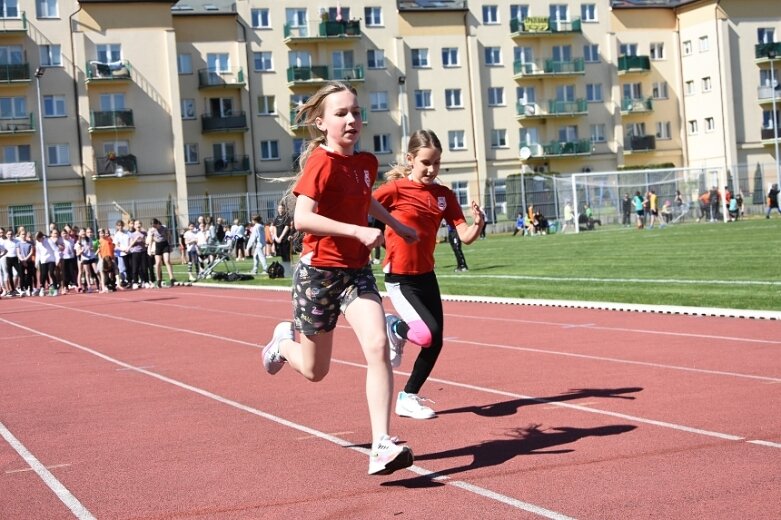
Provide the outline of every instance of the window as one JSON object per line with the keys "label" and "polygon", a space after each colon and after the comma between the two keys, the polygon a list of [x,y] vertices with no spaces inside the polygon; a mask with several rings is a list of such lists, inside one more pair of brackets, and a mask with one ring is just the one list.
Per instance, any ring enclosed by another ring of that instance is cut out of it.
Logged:
{"label": "window", "polygon": [[645,127],[645,123],[636,123],[630,124],[625,127],[626,131],[626,135],[632,137],[632,136],[641,137],[646,135]]}
{"label": "window", "polygon": [[600,60],[599,55],[599,48],[598,44],[589,44],[583,46],[584,58],[584,62],[591,63],[599,63]]}
{"label": "window", "polygon": [[650,60],[661,60],[665,59],[664,52],[664,43],[659,42],[655,43],[650,43]]}
{"label": "window", "polygon": [[606,124],[590,124],[590,138],[592,143],[597,143],[606,142]]}
{"label": "window", "polygon": [[370,92],[370,111],[388,111],[388,91],[377,91],[375,92]]}
{"label": "window", "polygon": [[275,96],[271,95],[261,95],[257,97],[258,103],[258,115],[276,115],[276,107]]}
{"label": "window", "polygon": [[458,48],[442,48],[442,61],[443,67],[459,67],[459,55]]}
{"label": "window", "polygon": [[24,226],[29,230],[35,229],[35,214],[32,205],[15,205],[8,207],[9,226],[12,228],[17,228],[20,226]]}
{"label": "window", "polygon": [[709,41],[708,36],[704,36],[699,38],[699,51],[700,53],[707,52],[709,49]]}
{"label": "window", "polygon": [[65,105],[65,96],[61,95],[45,95],[43,98],[43,105],[44,117],[67,117]]}
{"label": "window", "polygon": [[506,129],[493,129],[491,132],[491,148],[497,149],[498,148],[508,148],[507,139],[507,133]]}
{"label": "window", "polygon": [[635,100],[639,99],[643,99],[642,87],[642,83],[632,83],[628,84],[624,84],[622,88],[623,93],[622,95],[623,99],[631,99]]}
{"label": "window", "polygon": [[60,229],[66,224],[70,224],[74,222],[73,213],[73,202],[60,202],[53,204],[53,218]]}
{"label": "window", "polygon": [[529,6],[525,4],[514,4],[510,6],[510,20],[516,20],[520,22],[524,21],[529,15]]}
{"label": "window", "polygon": [[625,43],[619,45],[619,56],[637,56],[638,45],[635,43]]}
{"label": "window", "polygon": [[490,25],[499,24],[498,5],[484,5],[482,8],[482,12],[483,24]]}
{"label": "window", "polygon": [[97,54],[97,60],[101,63],[110,63],[119,61],[122,59],[121,46],[120,44],[99,44],[96,46]]}
{"label": "window", "polygon": [[485,65],[497,66],[502,64],[501,53],[501,47],[485,47]]}
{"label": "window", "polygon": [[558,133],[558,137],[559,141],[564,142],[574,142],[578,140],[578,133],[576,125],[568,125],[559,128]]}
{"label": "window", "polygon": [[67,144],[55,144],[53,145],[47,145],[47,165],[54,166],[70,165],[69,148]]}
{"label": "window", "polygon": [[177,54],[177,70],[179,75],[191,74],[193,73],[192,56],[189,54]]}
{"label": "window", "polygon": [[713,132],[715,129],[715,121],[713,117],[706,117],[705,120],[705,131],[706,133]]}
{"label": "window", "polygon": [[466,150],[465,137],[465,132],[462,130],[452,130],[448,132],[448,140],[449,150]]}
{"label": "window", "polygon": [[371,49],[367,51],[367,65],[369,69],[385,69],[384,50],[378,49]]}
{"label": "window", "polygon": [[564,22],[569,21],[568,6],[567,4],[551,4],[549,7],[549,14],[551,21],[560,21]]}
{"label": "window", "polygon": [[687,123],[688,131],[689,135],[696,135],[698,132],[698,124],[696,120],[689,120]]}
{"label": "window", "polygon": [[31,149],[30,145],[10,145],[3,147],[3,152],[2,163],[32,162],[31,155]]}
{"label": "window", "polygon": [[586,96],[587,102],[599,102],[603,101],[603,88],[601,82],[596,84],[586,84]]}
{"label": "window", "polygon": [[688,40],[683,42],[683,49],[682,51],[684,56],[687,56],[692,54],[692,45],[691,41]]}
{"label": "window", "polygon": [[196,164],[199,162],[198,145],[197,143],[185,143],[184,148],[184,156],[186,164]]}
{"label": "window", "polygon": [[445,104],[447,108],[463,108],[462,95],[461,89],[445,89]]}
{"label": "window", "polygon": [[364,15],[365,23],[366,27],[378,27],[383,25],[382,14],[382,7],[365,7],[364,11]]}
{"label": "window", "polygon": [[762,27],[757,29],[757,43],[762,44],[775,43],[775,29],[771,27]]}
{"label": "window", "polygon": [[519,128],[520,146],[529,146],[539,144],[540,140],[539,135],[539,129],[535,128]]}
{"label": "window", "polygon": [[694,82],[693,80],[689,80],[685,82],[685,94],[688,95],[693,95],[695,92]]}
{"label": "window", "polygon": [[552,48],[552,58],[554,62],[571,62],[573,58],[572,55],[572,49],[571,45],[554,45]]}
{"label": "window", "polygon": [[[57,0],[36,0],[36,12],[37,18],[57,18],[58,16]],[[9,2],[3,2],[6,3],[11,3]]]}
{"label": "window", "polygon": [[47,67],[62,66],[61,46],[56,44],[52,45],[41,45],[39,54],[41,66]]}
{"label": "window", "polygon": [[412,62],[412,66],[416,68],[425,68],[429,67],[429,56],[428,49],[411,49]]}
{"label": "window", "polygon": [[287,8],[285,11],[286,15],[285,16],[286,23],[291,31],[291,35],[302,37],[308,36],[307,23],[307,14],[306,9],[294,8]]}
{"label": "window", "polygon": [[763,121],[762,128],[767,129],[773,129],[775,122],[779,120],[778,115],[778,111],[776,111],[776,116],[774,119],[772,110],[763,110]]}
{"label": "window", "polygon": [[415,90],[414,94],[415,98],[415,109],[429,109],[433,108],[431,93],[431,90]]}
{"label": "window", "polygon": [[207,53],[206,58],[208,71],[213,73],[230,72],[230,57],[228,53]]}
{"label": "window", "polygon": [[271,29],[269,10],[268,8],[252,8],[251,11],[251,23],[253,28],[258,29]]}
{"label": "window", "polygon": [[667,140],[671,139],[671,122],[656,122],[656,139]]}
{"label": "window", "polygon": [[274,67],[273,64],[272,53],[269,51],[261,51],[259,52],[253,52],[253,60],[254,70],[257,72],[264,72],[273,71]]}
{"label": "window", "polygon": [[458,201],[461,206],[466,206],[469,200],[468,193],[468,181],[456,181],[451,183],[451,188],[455,195]]}
{"label": "window", "polygon": [[29,115],[26,106],[26,97],[2,97],[0,100],[0,119],[26,119]]}
{"label": "window", "polygon": [[556,87],[556,100],[559,101],[570,102],[575,101],[575,85],[561,85]]}
{"label": "window", "polygon": [[279,160],[278,141],[274,140],[263,140],[260,142],[261,156],[261,160],[265,161],[274,160]]}
{"label": "window", "polygon": [[390,142],[390,134],[378,134],[373,136],[374,153],[379,154],[384,154],[391,153]]}
{"label": "window", "polygon": [[536,102],[536,92],[535,87],[516,87],[516,98],[519,104],[522,105],[532,104]]}
{"label": "window", "polygon": [[668,99],[668,87],[666,82],[654,82],[652,85],[652,97],[655,99]]}
{"label": "window", "polygon": [[502,87],[489,87],[488,90],[488,106],[505,106],[504,88]]}
{"label": "window", "polygon": [[182,119],[195,119],[196,115],[195,100],[188,98],[181,98],[181,105]]}
{"label": "window", "polygon": [[598,22],[597,13],[597,8],[596,4],[581,4],[581,18],[582,22]]}
{"label": "window", "polygon": [[129,142],[126,140],[120,140],[114,141],[104,142],[102,146],[103,151],[105,156],[113,152],[118,156],[129,155]]}
{"label": "window", "polygon": [[712,82],[710,77],[706,77],[702,78],[702,91],[705,92],[710,92],[712,89]]}

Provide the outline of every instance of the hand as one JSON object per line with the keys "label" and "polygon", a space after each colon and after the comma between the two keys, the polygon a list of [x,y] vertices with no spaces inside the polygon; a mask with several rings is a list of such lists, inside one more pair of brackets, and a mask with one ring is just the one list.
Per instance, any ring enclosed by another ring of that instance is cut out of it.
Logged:
{"label": "hand", "polygon": [[485,223],[485,214],[476,202],[472,200],[471,205],[471,210],[474,224],[481,225]]}
{"label": "hand", "polygon": [[370,227],[364,227],[358,226],[356,233],[356,238],[364,245],[370,249],[379,246],[383,244],[384,240],[382,232],[378,229]]}

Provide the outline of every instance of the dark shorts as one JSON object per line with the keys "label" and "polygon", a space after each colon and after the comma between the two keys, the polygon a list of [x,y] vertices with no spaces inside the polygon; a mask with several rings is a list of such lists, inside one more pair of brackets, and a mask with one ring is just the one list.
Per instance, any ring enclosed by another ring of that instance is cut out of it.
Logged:
{"label": "dark shorts", "polygon": [[651,215],[656,216],[658,216],[658,210],[654,209],[651,210]]}
{"label": "dark shorts", "polygon": [[170,245],[166,240],[161,242],[155,242],[155,255],[161,256],[165,253],[171,253],[171,249]]}
{"label": "dark shorts", "polygon": [[97,258],[82,258],[80,262],[82,265],[97,264]]}
{"label": "dark shorts", "polygon": [[310,336],[331,331],[335,328],[339,316],[357,297],[369,294],[376,295],[377,300],[382,301],[370,266],[359,269],[327,268],[315,267],[299,262],[293,274],[293,305],[295,328],[306,336]]}
{"label": "dark shorts", "polygon": [[640,209],[642,210],[636,210],[637,217],[638,216],[640,217],[644,216],[644,210]]}

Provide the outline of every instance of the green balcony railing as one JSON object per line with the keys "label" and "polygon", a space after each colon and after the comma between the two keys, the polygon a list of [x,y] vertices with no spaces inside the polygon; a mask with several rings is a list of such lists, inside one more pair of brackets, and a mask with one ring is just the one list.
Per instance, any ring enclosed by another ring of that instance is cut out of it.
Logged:
{"label": "green balcony railing", "polygon": [[0,33],[26,33],[28,30],[28,24],[25,11],[22,11],[15,14],[10,13],[11,7],[6,5],[6,16],[0,16]]}
{"label": "green balcony railing", "polygon": [[551,115],[572,115],[587,114],[588,110],[588,105],[587,100],[583,98],[580,98],[573,101],[553,100],[548,100],[548,113]]}
{"label": "green balcony railing", "polygon": [[0,83],[6,83],[30,81],[31,79],[30,68],[29,63],[23,63],[19,64],[0,64]]}
{"label": "green balcony railing", "polygon": [[90,116],[90,131],[108,129],[130,129],[134,128],[134,119],[132,110],[101,111],[91,111]]}
{"label": "green balcony railing", "polygon": [[5,134],[9,134],[30,133],[35,131],[34,119],[33,118],[33,113],[30,113],[28,117],[23,119],[4,119],[0,120],[0,135]]}
{"label": "green balcony railing", "polygon": [[358,65],[350,68],[333,68],[332,71],[334,80],[354,81],[356,80],[363,81],[364,79],[364,70],[362,66]]}
{"label": "green balcony railing", "polygon": [[86,75],[88,81],[128,81],[131,77],[131,66],[128,60],[121,60],[116,62],[106,63],[95,61],[88,62],[85,67]]}
{"label": "green balcony railing", "polygon": [[287,72],[287,78],[289,83],[300,82],[323,81],[329,81],[329,72],[327,66],[311,66],[309,67],[288,67]]}
{"label": "green balcony railing", "polygon": [[781,42],[774,42],[772,43],[763,43],[755,45],[755,60],[761,60],[768,59],[772,53],[776,57],[773,59],[781,59]]}
{"label": "green balcony railing", "polygon": [[202,128],[202,132],[217,132],[244,131],[248,130],[246,113],[243,110],[229,115],[215,115],[205,114],[201,116]]}
{"label": "green balcony railing", "polygon": [[582,31],[580,18],[569,21],[550,20],[549,17],[528,17],[522,21],[516,19],[510,20],[510,26],[511,32],[514,36],[525,35],[539,35],[569,33],[581,33]]}
{"label": "green balcony railing", "polygon": [[656,149],[655,141],[656,137],[653,135],[644,135],[642,136],[630,136],[625,144],[625,150],[637,152],[642,151],[651,151]]}
{"label": "green balcony railing", "polygon": [[561,142],[556,141],[543,145],[543,155],[546,156],[583,155],[590,155],[592,151],[592,143],[588,138],[575,141]]}
{"label": "green balcony railing", "polygon": [[543,61],[514,61],[513,64],[514,75],[518,76],[575,75],[581,75],[585,73],[585,60],[582,58],[576,58],[572,60],[555,60],[551,58]]}
{"label": "green balcony railing", "polygon": [[218,158],[210,157],[204,159],[205,171],[206,175],[224,175],[249,174],[250,170],[250,161],[248,155],[235,155],[233,156]]}
{"label": "green balcony railing", "polygon": [[319,35],[326,37],[361,36],[360,20],[351,20],[349,21],[324,21],[319,23]]}
{"label": "green balcony railing", "polygon": [[115,155],[97,156],[95,159],[95,171],[98,176],[118,176],[133,175],[138,173],[136,156],[131,154],[125,155]]}
{"label": "green balcony railing", "polygon": [[625,113],[640,113],[653,111],[653,99],[650,97],[645,99],[627,98],[623,98],[621,102],[621,111]]}
{"label": "green balcony railing", "polygon": [[220,87],[241,87],[245,85],[245,78],[243,69],[239,68],[224,69],[207,69],[198,70],[199,88]]}
{"label": "green balcony railing", "polygon": [[623,73],[640,72],[646,72],[650,71],[650,56],[621,56],[618,60],[618,70],[619,74]]}

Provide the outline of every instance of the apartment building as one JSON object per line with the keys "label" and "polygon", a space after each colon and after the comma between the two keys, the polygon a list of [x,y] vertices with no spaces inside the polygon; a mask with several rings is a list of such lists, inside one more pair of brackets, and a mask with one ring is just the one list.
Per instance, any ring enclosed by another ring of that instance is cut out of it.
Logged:
{"label": "apartment building", "polygon": [[[660,165],[733,168],[739,186],[757,185],[754,165],[763,166],[759,185],[774,179],[778,140],[777,73],[781,73],[780,55],[781,3],[774,0],[597,0],[581,2],[425,0],[316,2],[239,0],[122,1],[5,0],[0,11],[0,225],[42,226],[48,212],[49,221],[105,224],[125,216],[167,216],[182,224],[201,212],[232,218],[258,211],[269,215],[297,166],[297,158],[309,134],[295,122],[295,108],[329,79],[345,80],[356,87],[365,117],[360,148],[377,154],[382,169],[404,160],[406,139],[415,128],[431,128],[445,145],[441,178],[466,205],[472,198],[493,207],[501,219],[507,178],[522,171],[551,175]],[[232,204],[216,209],[210,199],[216,194],[237,194]]]}

